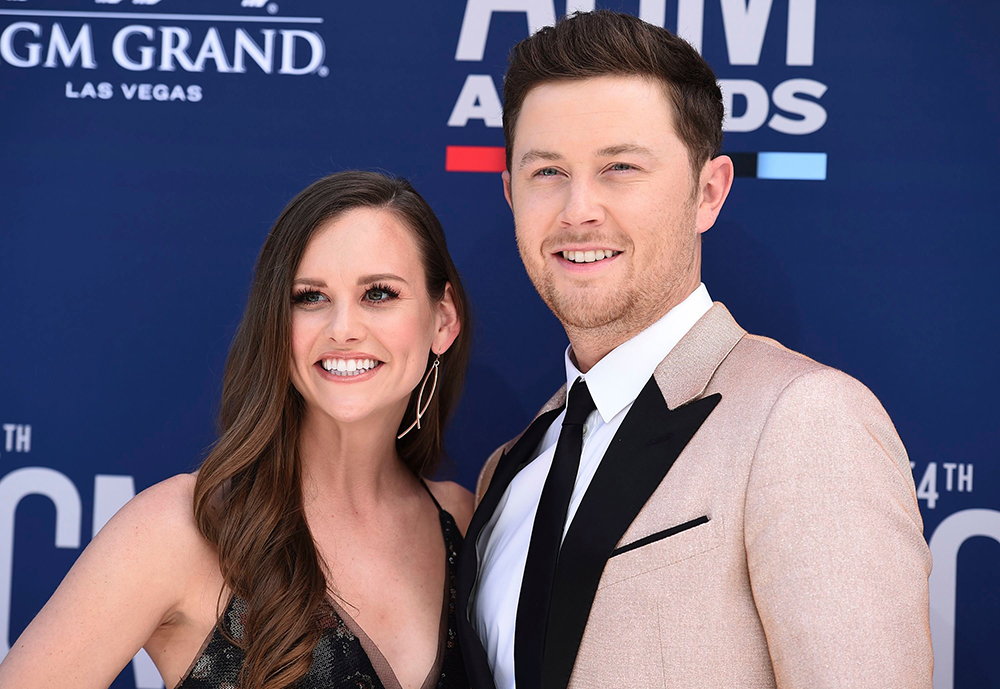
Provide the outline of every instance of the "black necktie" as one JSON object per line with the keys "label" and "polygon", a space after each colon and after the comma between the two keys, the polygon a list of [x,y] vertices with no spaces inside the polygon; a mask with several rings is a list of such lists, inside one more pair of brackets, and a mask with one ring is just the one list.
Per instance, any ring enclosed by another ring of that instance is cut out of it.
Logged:
{"label": "black necktie", "polygon": [[585,381],[578,377],[569,394],[566,411],[551,467],[544,484],[534,522],[520,592],[515,627],[515,681],[518,689],[540,689],[544,644],[552,586],[570,501],[578,471],[583,443],[583,425],[595,406]]}

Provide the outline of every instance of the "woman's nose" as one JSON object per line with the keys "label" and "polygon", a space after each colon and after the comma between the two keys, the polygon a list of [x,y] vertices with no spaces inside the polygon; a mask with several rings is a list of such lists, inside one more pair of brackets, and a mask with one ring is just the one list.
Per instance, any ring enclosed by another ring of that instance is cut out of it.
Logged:
{"label": "woman's nose", "polygon": [[331,309],[331,316],[326,328],[326,335],[330,340],[339,344],[345,344],[363,339],[365,330],[359,310],[355,305],[343,303]]}

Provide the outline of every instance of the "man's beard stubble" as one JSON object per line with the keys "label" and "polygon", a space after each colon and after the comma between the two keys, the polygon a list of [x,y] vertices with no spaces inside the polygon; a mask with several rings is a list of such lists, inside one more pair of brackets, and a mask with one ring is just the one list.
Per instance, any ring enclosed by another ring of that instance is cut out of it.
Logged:
{"label": "man's beard stubble", "polygon": [[634,312],[637,300],[634,291],[626,290],[607,290],[602,293],[592,289],[593,294],[581,294],[579,291],[569,295],[561,293],[556,288],[550,274],[544,274],[537,277],[529,274],[538,292],[545,303],[565,327],[583,330],[595,330],[615,326],[613,329],[618,330],[620,326],[626,326],[630,313]]}
{"label": "man's beard stubble", "polygon": [[[665,265],[655,274],[636,276],[634,263],[630,267],[630,271],[617,285],[622,289],[590,290],[576,290],[571,294],[565,294],[556,288],[552,274],[544,264],[539,268],[538,264],[528,260],[524,248],[518,241],[518,248],[527,273],[540,297],[567,330],[587,331],[600,337],[631,336],[640,332],[664,315],[673,306],[684,275],[696,259],[694,250],[685,251],[672,266]],[[635,248],[628,236],[606,244],[610,246],[627,246],[624,253],[630,257]],[[596,244],[606,243],[591,236],[573,237],[573,243]],[[543,243],[542,254],[548,255],[546,248]]]}
{"label": "man's beard stubble", "polygon": [[[531,280],[541,298],[566,329],[588,331],[625,331],[630,328],[632,319],[630,315],[636,312],[641,300],[637,290],[626,288],[634,283],[634,275],[628,275],[623,282],[624,290],[575,290],[568,295],[556,288],[552,274],[544,264],[539,270],[538,264],[528,260],[524,248],[519,245],[522,261]],[[569,243],[590,244],[601,244],[624,247],[626,252],[632,252],[634,248],[628,236],[617,238],[613,241],[605,241],[592,235],[582,235],[569,238]],[[541,250],[544,256],[552,252],[545,245],[556,243],[546,241]],[[568,238],[562,237],[559,241],[566,242]]]}

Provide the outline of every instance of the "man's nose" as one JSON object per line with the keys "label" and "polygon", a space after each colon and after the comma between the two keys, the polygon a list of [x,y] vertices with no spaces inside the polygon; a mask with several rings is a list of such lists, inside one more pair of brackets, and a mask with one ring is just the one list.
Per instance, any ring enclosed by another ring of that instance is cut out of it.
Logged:
{"label": "man's nose", "polygon": [[605,216],[605,211],[599,187],[590,180],[583,178],[573,178],[568,186],[565,204],[559,216],[560,222],[569,227],[587,227],[604,224]]}

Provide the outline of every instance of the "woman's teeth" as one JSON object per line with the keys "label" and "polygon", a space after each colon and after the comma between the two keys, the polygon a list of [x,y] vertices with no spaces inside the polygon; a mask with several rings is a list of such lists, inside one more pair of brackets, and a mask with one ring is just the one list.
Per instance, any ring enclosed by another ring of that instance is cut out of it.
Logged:
{"label": "woman's teeth", "polygon": [[324,369],[333,374],[347,377],[352,376],[359,375],[380,365],[382,362],[370,359],[356,360],[346,359],[328,359],[321,362]]}
{"label": "woman's teeth", "polygon": [[586,251],[562,251],[563,258],[569,261],[577,263],[586,263],[598,261],[618,255],[621,252],[610,250],[590,250]]}

